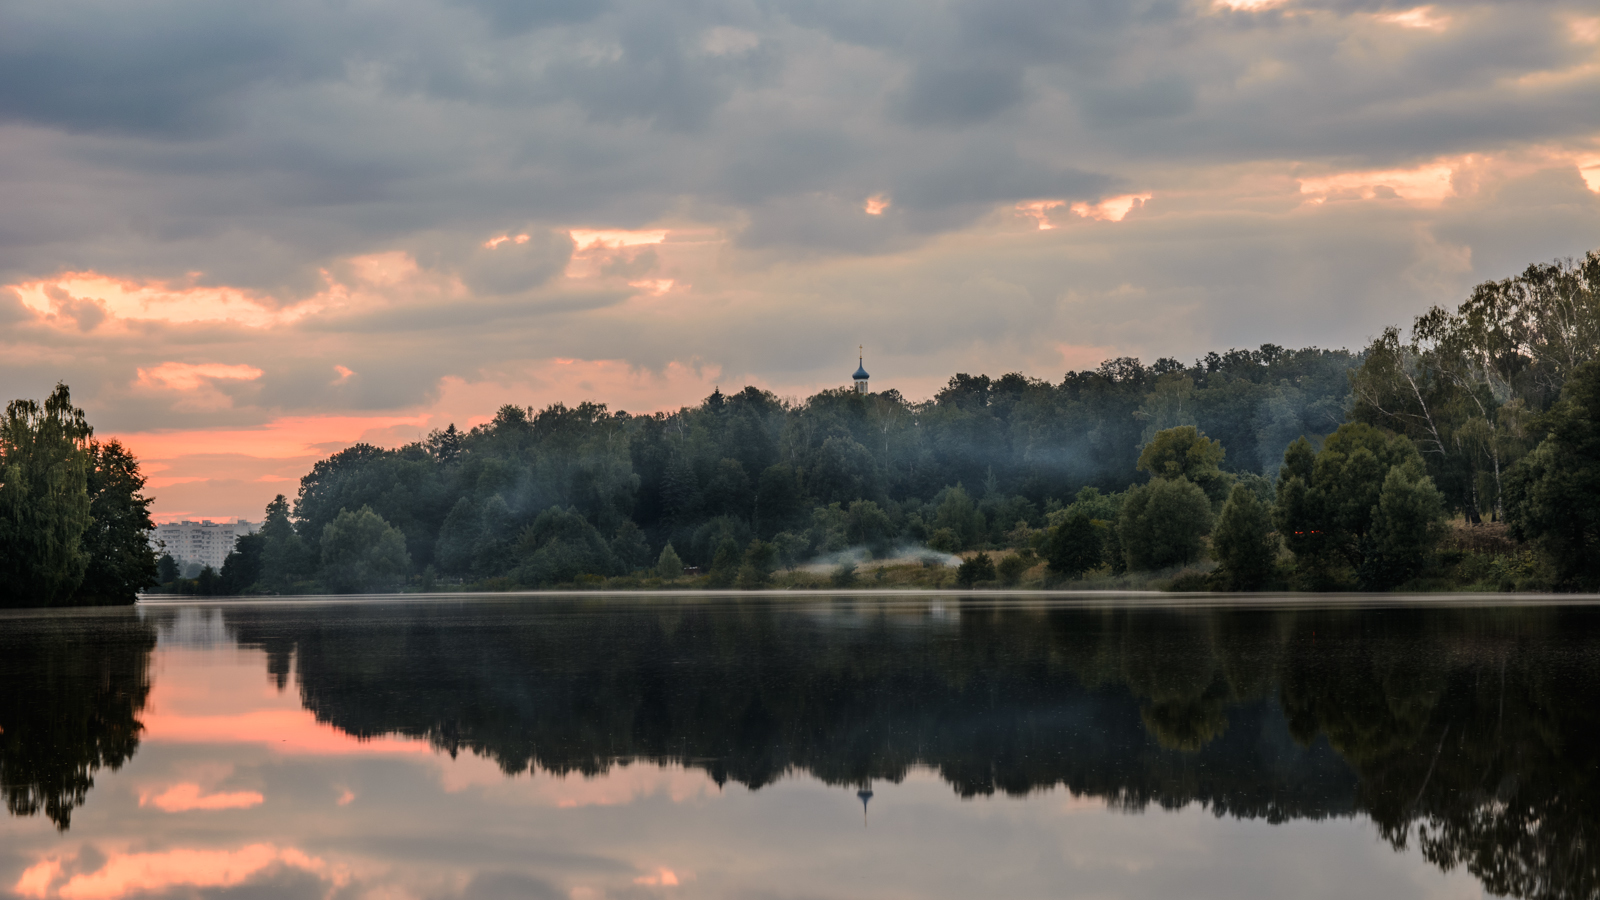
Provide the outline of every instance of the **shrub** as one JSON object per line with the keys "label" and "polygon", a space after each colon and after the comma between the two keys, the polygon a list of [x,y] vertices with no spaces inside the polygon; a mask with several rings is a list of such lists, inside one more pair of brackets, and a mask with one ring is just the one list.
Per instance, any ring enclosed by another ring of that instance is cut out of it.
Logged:
{"label": "shrub", "polygon": [[956,577],[959,584],[965,588],[971,588],[979,581],[995,581],[997,574],[995,565],[988,553],[980,552],[976,556],[964,561],[958,568]]}

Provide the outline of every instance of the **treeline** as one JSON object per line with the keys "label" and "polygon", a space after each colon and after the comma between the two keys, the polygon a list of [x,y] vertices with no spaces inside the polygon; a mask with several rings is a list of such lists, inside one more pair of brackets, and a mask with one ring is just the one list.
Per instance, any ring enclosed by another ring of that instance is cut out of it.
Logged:
{"label": "treeline", "polygon": [[151,500],[142,494],[146,482],[134,457],[118,441],[97,442],[82,410],[73,406],[67,385],[58,384],[46,401],[16,400],[8,404],[0,428],[0,607],[32,607],[131,604],[142,589],[156,584],[157,558],[147,539],[154,526],[148,511]]}
{"label": "treeline", "polygon": [[904,545],[944,551],[1017,551],[997,566],[986,555],[964,580],[1013,582],[1040,559],[1045,579],[1181,567],[1214,558],[1218,570],[1190,584],[1233,589],[1276,587],[1385,589],[1415,583],[1435,569],[1446,517],[1509,522],[1515,537],[1543,550],[1542,565],[1501,566],[1495,580],[1522,587],[1593,585],[1600,570],[1591,549],[1600,532],[1600,439],[1587,436],[1600,415],[1600,386],[1590,364],[1600,346],[1600,253],[1533,267],[1515,278],[1480,285],[1455,312],[1436,308],[1417,320],[1408,341],[1391,328],[1361,353],[1275,347],[1214,353],[1196,361],[1116,359],[1051,383],[1014,373],[997,378],[959,374],[931,400],[911,403],[894,390],[865,394],[837,388],[794,403],[751,387],[666,414],[632,415],[593,404],[501,408],[491,423],[463,432],[452,426],[397,450],[358,444],[315,464],[293,501],[275,499],[261,534],[243,541],[216,583],[225,591],[362,591],[447,581],[496,588],[675,577],[687,567],[709,572],[708,586],[760,586],[774,570],[857,546],[881,557]]}

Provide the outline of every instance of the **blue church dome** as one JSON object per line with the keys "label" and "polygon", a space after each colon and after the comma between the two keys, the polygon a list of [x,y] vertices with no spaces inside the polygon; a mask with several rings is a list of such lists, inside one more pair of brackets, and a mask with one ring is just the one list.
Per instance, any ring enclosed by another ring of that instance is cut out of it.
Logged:
{"label": "blue church dome", "polygon": [[870,377],[864,368],[864,363],[859,365],[853,376],[853,379],[858,380],[865,380]]}

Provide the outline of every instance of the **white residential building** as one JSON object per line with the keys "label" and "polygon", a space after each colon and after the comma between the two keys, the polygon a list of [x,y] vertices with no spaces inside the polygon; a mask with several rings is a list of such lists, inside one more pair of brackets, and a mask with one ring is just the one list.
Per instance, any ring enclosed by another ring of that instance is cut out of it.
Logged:
{"label": "white residential building", "polygon": [[172,555],[182,568],[186,563],[196,563],[220,571],[227,555],[231,552],[238,537],[259,530],[259,524],[241,520],[219,523],[208,520],[175,522],[158,525],[151,537],[152,543],[161,551]]}

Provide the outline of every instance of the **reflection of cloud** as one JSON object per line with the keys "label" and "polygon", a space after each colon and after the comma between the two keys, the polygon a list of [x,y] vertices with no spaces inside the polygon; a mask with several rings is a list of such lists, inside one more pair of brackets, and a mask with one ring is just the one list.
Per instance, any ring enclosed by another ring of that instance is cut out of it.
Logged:
{"label": "reflection of cloud", "polygon": [[251,808],[264,802],[264,795],[254,791],[221,792],[209,794],[203,794],[200,785],[193,783],[180,783],[158,794],[140,793],[139,806],[151,805],[167,812],[208,811]]}
{"label": "reflection of cloud", "polygon": [[426,742],[391,736],[362,740],[328,724],[318,723],[308,710],[265,709],[230,715],[187,715],[159,710],[146,711],[142,721],[146,728],[144,739],[150,742],[241,744],[261,744],[281,754],[340,755],[427,754],[433,750]]}
{"label": "reflection of cloud", "polygon": [[[106,855],[104,863],[94,872],[75,874],[54,891],[54,896],[67,900],[109,900],[135,893],[162,891],[180,887],[199,888],[225,888],[238,886],[274,867],[287,867],[313,873],[338,888],[349,880],[346,874],[295,848],[280,848],[263,842],[231,850],[182,849],[143,853],[112,852]],[[26,870],[13,890],[26,897],[43,899],[52,895],[51,889],[62,873],[62,858],[51,858],[40,862]]]}
{"label": "reflection of cloud", "polygon": [[47,896],[51,885],[60,875],[63,866],[59,859],[50,858],[42,860],[26,869],[13,888],[14,892],[24,897],[39,898]]}

